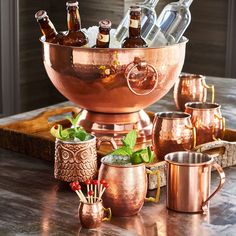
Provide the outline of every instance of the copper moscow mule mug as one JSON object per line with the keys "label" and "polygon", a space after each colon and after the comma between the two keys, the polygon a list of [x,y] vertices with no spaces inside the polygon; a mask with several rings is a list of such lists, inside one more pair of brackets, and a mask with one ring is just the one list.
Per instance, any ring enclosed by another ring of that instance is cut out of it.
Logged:
{"label": "copper moscow mule mug", "polygon": [[[159,171],[151,171],[145,168],[145,164],[131,165],[118,165],[110,164],[102,162],[99,172],[99,181],[102,179],[109,181],[109,188],[107,188],[103,195],[103,202],[105,207],[110,207],[113,215],[116,216],[131,216],[137,214],[141,209],[145,201],[158,202],[160,193],[160,175]],[[158,183],[157,193],[155,198],[146,198],[147,190],[147,174],[153,174],[157,175]]]}
{"label": "copper moscow mule mug", "polygon": [[152,139],[155,155],[158,160],[164,160],[164,156],[170,152],[190,150],[195,147],[196,141],[196,134],[195,129],[192,125],[191,121],[191,117],[189,114],[181,112],[162,112],[156,114],[153,123]]}
{"label": "copper moscow mule mug", "polygon": [[[101,200],[94,203],[85,203],[81,202],[78,209],[78,213],[81,225],[85,228],[89,228],[90,229],[99,227],[103,221],[110,221],[112,213],[110,208],[104,208],[102,204],[102,200]],[[105,212],[107,211],[108,213],[108,217],[105,217]]]}
{"label": "copper moscow mule mug", "polygon": [[174,89],[174,99],[177,109],[183,111],[185,110],[185,103],[190,102],[206,102],[207,98],[207,89],[211,89],[211,102],[214,103],[215,94],[215,90],[214,85],[207,85],[205,80],[205,76],[201,75],[193,74],[181,74],[175,84]]}
{"label": "copper moscow mule mug", "polygon": [[[209,201],[222,187],[225,181],[225,175],[223,170],[220,165],[215,162],[213,158],[206,154],[199,153],[195,152],[175,152],[166,155],[165,160],[167,163],[167,196],[166,200],[167,208],[180,212],[195,213],[207,211],[208,207]],[[211,170],[212,166],[217,170],[220,176],[220,182],[216,190],[210,195],[211,174]]]}
{"label": "copper moscow mule mug", "polygon": [[64,141],[57,139],[55,143],[55,156],[54,173],[54,177],[59,180],[63,181],[70,182],[78,180],[79,182],[83,182],[89,179],[93,179],[97,176],[98,170],[97,165],[98,167],[97,160],[97,151],[100,147],[101,143],[105,142],[109,142],[116,150],[117,146],[113,138],[108,137],[104,136],[99,138],[91,134],[92,138],[86,141],[75,141],[77,142],[70,141]]}
{"label": "copper moscow mule mug", "polygon": [[225,130],[225,118],[223,117],[222,116],[220,108],[221,107],[219,104],[215,103],[189,102],[191,103],[186,103],[185,106],[186,107],[185,112],[190,114],[191,116],[191,120],[193,125],[196,129],[197,138],[196,143],[198,145],[209,142],[213,141],[219,138],[223,138]]}

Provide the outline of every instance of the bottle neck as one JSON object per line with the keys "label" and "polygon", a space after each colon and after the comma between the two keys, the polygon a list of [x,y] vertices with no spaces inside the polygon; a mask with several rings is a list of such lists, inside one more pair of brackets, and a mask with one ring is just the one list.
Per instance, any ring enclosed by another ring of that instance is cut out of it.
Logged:
{"label": "bottle neck", "polygon": [[67,10],[67,14],[68,30],[71,31],[77,31],[81,30],[80,16],[79,13],[78,7],[71,7],[73,8],[68,8]]}
{"label": "bottle neck", "polygon": [[192,5],[193,0],[179,0],[179,3],[182,5],[187,6],[185,7],[190,7],[191,3]]}
{"label": "bottle neck", "polygon": [[45,17],[45,18],[38,20],[39,25],[43,35],[47,37],[45,38],[50,37],[54,37],[58,34],[54,26],[48,17]]}
{"label": "bottle neck", "polygon": [[130,19],[129,32],[129,37],[131,38],[133,37],[138,38],[136,37],[141,37],[141,27],[140,14],[138,15],[130,15]]}
{"label": "bottle neck", "polygon": [[146,0],[139,5],[145,5],[151,8],[155,8],[157,4],[159,1],[160,0]]}

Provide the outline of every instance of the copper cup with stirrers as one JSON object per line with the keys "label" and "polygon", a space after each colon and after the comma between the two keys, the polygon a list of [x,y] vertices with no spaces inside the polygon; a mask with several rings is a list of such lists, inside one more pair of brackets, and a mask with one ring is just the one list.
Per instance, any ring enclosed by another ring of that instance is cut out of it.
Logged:
{"label": "copper cup with stirrers", "polygon": [[174,99],[176,106],[177,109],[183,111],[185,110],[185,103],[190,102],[206,102],[207,98],[207,89],[211,90],[211,102],[214,103],[215,95],[215,90],[214,85],[207,85],[205,79],[206,77],[202,75],[192,74],[181,74],[175,84],[174,89]]}
{"label": "copper cup with stirrers", "polygon": [[216,140],[217,139],[223,139],[225,130],[225,118],[222,116],[221,111],[221,107],[219,104],[215,103],[190,102],[185,105],[186,109],[185,108],[185,112],[190,114],[191,116],[191,120],[193,125],[196,129],[197,138],[196,140],[196,144],[198,145]]}
{"label": "copper cup with stirrers", "polygon": [[[72,182],[70,185],[73,191],[75,191],[78,196],[80,200],[80,204],[78,210],[78,214],[80,221],[82,227],[90,229],[96,228],[100,226],[103,221],[110,221],[112,216],[111,209],[109,208],[104,208],[103,205],[102,199],[101,199],[103,194],[108,187],[110,185],[104,181],[100,186],[100,190],[98,193],[98,181],[96,180],[88,180],[84,183],[87,185],[87,197],[85,197],[85,196],[81,190],[81,187],[78,181]],[[108,217],[104,216],[107,211]],[[94,186],[94,191],[93,189]]]}
{"label": "copper cup with stirrers", "polygon": [[155,154],[158,161],[164,160],[164,156],[170,152],[190,150],[195,147],[196,143],[196,132],[191,122],[191,117],[188,113],[180,112],[162,112],[160,113],[156,113],[153,123],[152,140]]}

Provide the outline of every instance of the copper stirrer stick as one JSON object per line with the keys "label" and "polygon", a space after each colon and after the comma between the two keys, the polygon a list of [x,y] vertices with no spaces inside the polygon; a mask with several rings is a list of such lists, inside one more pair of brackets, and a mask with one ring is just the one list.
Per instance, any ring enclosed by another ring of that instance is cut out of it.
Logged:
{"label": "copper stirrer stick", "polygon": [[94,198],[94,202],[97,202],[97,192],[98,180],[93,180],[94,187],[95,189]]}

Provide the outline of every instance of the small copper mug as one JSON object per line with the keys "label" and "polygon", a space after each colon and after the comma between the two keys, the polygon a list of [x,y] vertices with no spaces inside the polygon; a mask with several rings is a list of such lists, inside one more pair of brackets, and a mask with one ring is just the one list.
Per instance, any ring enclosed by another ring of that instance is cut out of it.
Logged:
{"label": "small copper mug", "polygon": [[196,143],[198,145],[209,142],[213,141],[220,138],[222,139],[224,137],[225,127],[225,118],[221,115],[220,105],[216,103],[189,102],[191,103],[186,103],[185,108],[186,106],[185,112],[190,114],[191,116],[191,120],[193,125],[196,129],[197,138]]}
{"label": "small copper mug", "polygon": [[[112,214],[110,208],[107,208],[107,209],[103,207],[102,200],[99,201],[94,203],[85,203],[81,202],[78,209],[78,213],[81,225],[82,225],[82,227],[91,229],[99,227],[103,221],[110,221],[111,219]],[[108,217],[105,216],[105,212],[108,212]]]}
{"label": "small copper mug", "polygon": [[[146,169],[145,164],[133,165],[125,166],[127,165],[117,165],[105,163],[102,162],[99,172],[99,180],[104,179],[109,181],[109,188],[104,192],[103,197],[104,207],[111,207],[112,213],[115,216],[129,216],[136,215],[141,209],[145,201],[158,202],[160,193],[160,174],[158,170],[152,171]],[[147,190],[147,174],[153,174],[157,175],[158,183],[157,193],[155,198],[146,198]]]}
{"label": "small copper mug", "polygon": [[[165,155],[165,160],[167,163],[167,196],[166,200],[167,208],[177,211],[181,212],[194,213],[201,213],[208,210],[209,201],[222,187],[225,181],[225,175],[223,170],[220,165],[214,162],[214,158],[209,156],[210,155],[194,152],[176,152]],[[216,190],[210,195],[211,174],[211,170],[212,166],[217,170],[220,176],[220,182]]]}
{"label": "small copper mug", "polygon": [[102,137],[97,139],[93,134],[92,138],[86,141],[75,141],[77,142],[69,141],[64,141],[57,139],[55,145],[55,153],[54,176],[55,178],[63,181],[70,182],[78,180],[79,182],[83,182],[89,179],[94,179],[97,175],[98,171],[97,164],[97,151],[100,147],[101,143],[106,142],[110,142],[114,149],[118,148],[117,147],[115,141],[109,137]]}
{"label": "small copper mug", "polygon": [[207,89],[211,89],[211,102],[214,103],[215,94],[215,90],[214,85],[207,85],[205,80],[205,76],[193,74],[181,74],[175,84],[174,89],[174,99],[177,109],[183,111],[185,110],[185,103],[190,102],[206,102],[207,98]]}
{"label": "small copper mug", "polygon": [[170,152],[190,150],[195,147],[196,143],[196,134],[195,129],[192,125],[191,121],[191,117],[189,114],[181,112],[162,112],[156,114],[153,123],[152,139],[154,150],[156,157],[158,161],[164,160],[164,156]]}

